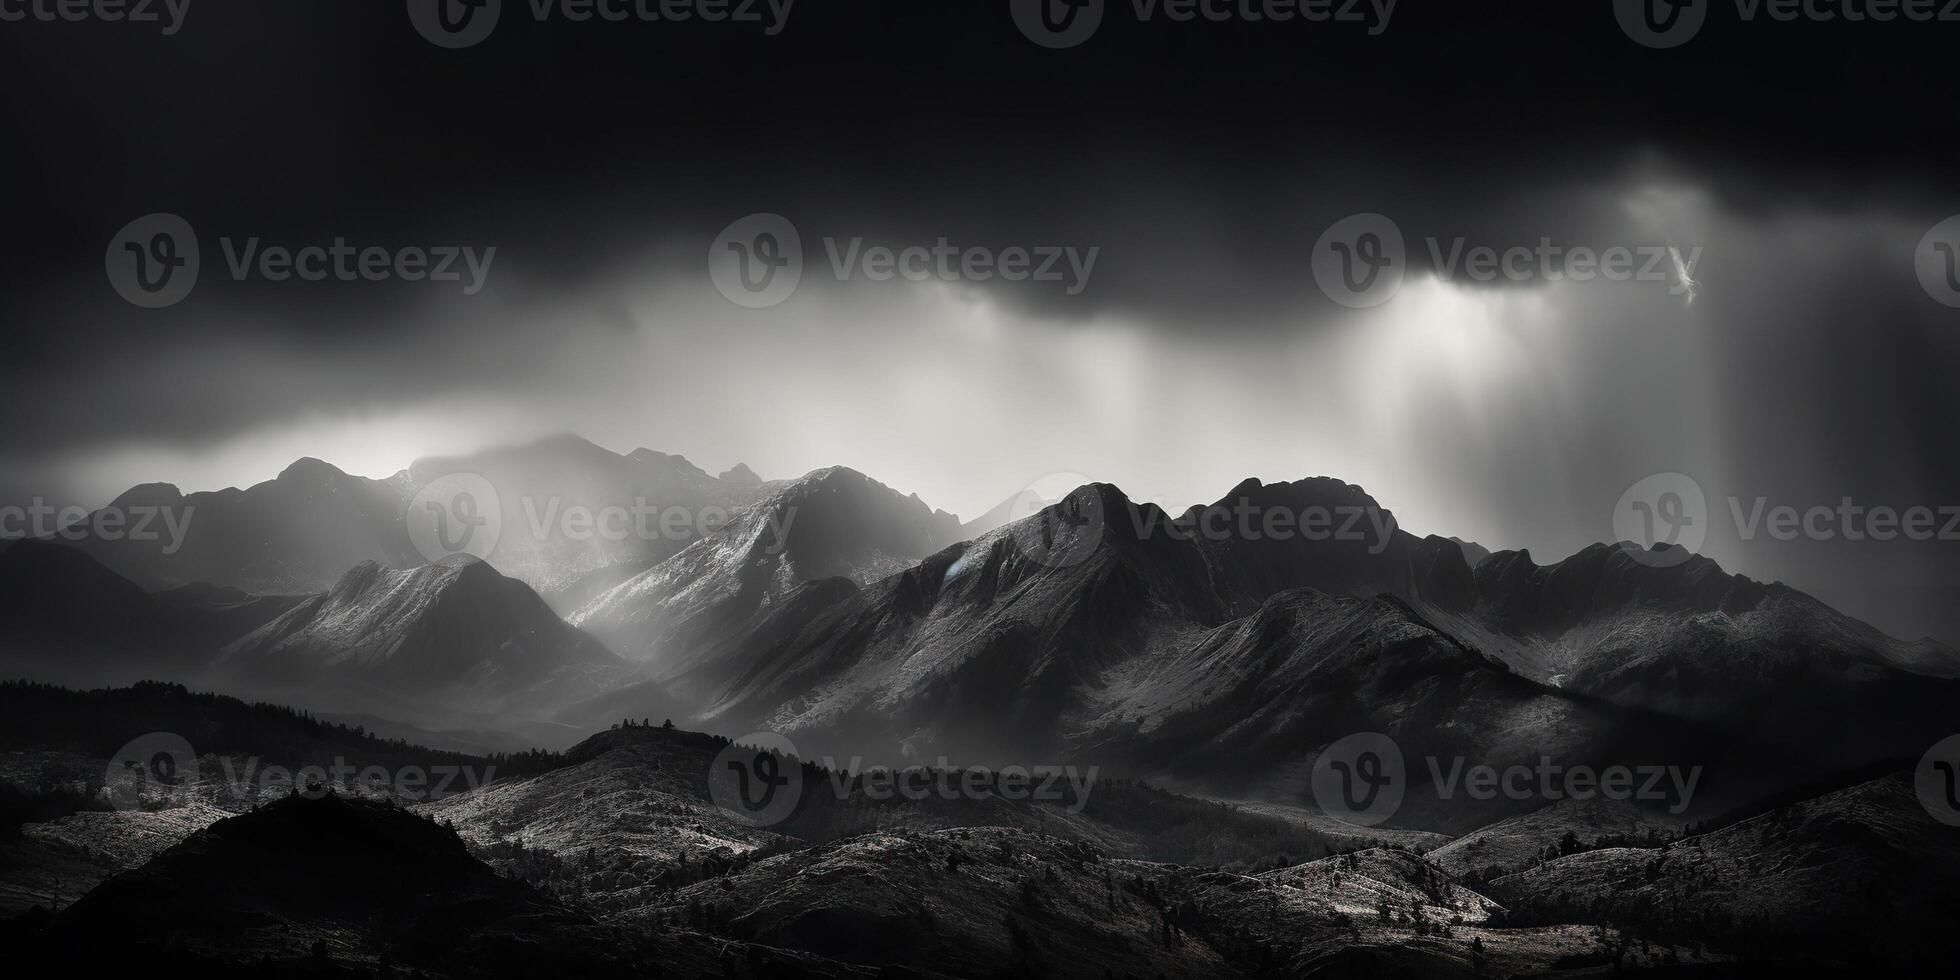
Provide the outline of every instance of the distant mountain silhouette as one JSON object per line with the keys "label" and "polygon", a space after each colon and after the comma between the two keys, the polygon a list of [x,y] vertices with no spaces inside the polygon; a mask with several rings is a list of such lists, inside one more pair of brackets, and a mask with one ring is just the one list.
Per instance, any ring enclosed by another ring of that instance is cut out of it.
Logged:
{"label": "distant mountain silhouette", "polygon": [[121,575],[151,589],[203,582],[238,587],[250,592],[297,593],[316,591],[362,560],[404,565],[417,561],[404,531],[403,509],[412,492],[405,479],[372,480],[349,475],[327,463],[311,458],[297,461],[272,480],[248,488],[184,494],[168,484],[148,484],[131,489],[112,502],[109,509],[136,514],[140,508],[167,508],[179,515],[185,530],[181,542],[155,535],[84,539],[76,545]]}
{"label": "distant mountain silhouette", "polygon": [[[650,564],[680,551],[717,512],[752,502],[757,486],[749,482],[723,483],[681,457],[642,449],[620,456],[575,436],[563,435],[466,456],[425,458],[387,479],[356,478],[321,460],[301,459],[272,480],[248,488],[186,494],[167,484],[141,485],[120,496],[112,508],[169,507],[187,522],[183,540],[84,537],[77,545],[123,576],[153,590],[200,582],[236,587],[252,593],[299,594],[328,589],[351,567],[367,561],[404,569],[427,562],[411,541],[403,518],[416,493],[433,481],[460,475],[482,476],[497,493],[503,533],[489,559],[548,596],[575,587],[585,575],[626,562]],[[597,514],[609,508],[671,516],[666,524],[649,520],[656,533],[569,535],[561,530],[580,513]]]}

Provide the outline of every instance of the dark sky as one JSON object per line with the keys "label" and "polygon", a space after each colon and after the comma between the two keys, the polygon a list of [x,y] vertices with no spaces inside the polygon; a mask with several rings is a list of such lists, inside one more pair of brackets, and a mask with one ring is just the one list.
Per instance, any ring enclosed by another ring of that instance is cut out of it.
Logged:
{"label": "dark sky", "polygon": [[[1366,485],[1416,530],[1456,533],[1549,559],[1610,535],[1620,492],[1652,472],[1690,472],[1716,502],[1706,551],[1735,569],[1801,586],[1896,633],[1960,641],[1960,542],[1740,541],[1725,501],[1912,507],[1960,503],[1960,465],[1953,462],[1960,312],[1932,301],[1912,273],[1920,237],[1960,207],[1954,172],[1960,23],[1744,23],[1731,3],[1711,4],[1699,36],[1669,51],[1634,44],[1606,2],[1401,2],[1379,34],[1360,24],[1139,21],[1129,0],[1109,4],[1096,36],[1066,51],[1034,45],[994,0],[799,0],[776,37],[754,24],[535,22],[530,0],[510,0],[486,42],[452,51],[424,41],[397,0],[194,0],[177,34],[138,24],[0,22],[9,137],[0,391],[0,495],[100,504],[122,486],[159,478],[198,488],[266,479],[299,454],[380,476],[418,456],[571,428],[619,451],[647,444],[719,468],[745,460],[769,477],[844,462],[969,516],[1044,473],[1080,472],[1177,505],[1216,497],[1243,477],[1339,476]],[[792,218],[816,266],[825,240],[1099,248],[1088,288],[810,281],[782,306],[747,312],[714,293],[704,257],[724,225],[765,210]],[[1701,248],[1694,304],[1653,284],[1437,283],[1422,240]],[[433,283],[230,282],[218,239],[498,249],[485,289],[473,297]],[[1327,301],[1312,274],[1315,241],[1339,217],[1389,214],[1410,240],[1410,284],[1387,306],[1356,312]],[[205,268],[191,297],[162,311],[133,308],[108,286],[103,252],[126,222],[157,211],[181,215],[198,231]]]}

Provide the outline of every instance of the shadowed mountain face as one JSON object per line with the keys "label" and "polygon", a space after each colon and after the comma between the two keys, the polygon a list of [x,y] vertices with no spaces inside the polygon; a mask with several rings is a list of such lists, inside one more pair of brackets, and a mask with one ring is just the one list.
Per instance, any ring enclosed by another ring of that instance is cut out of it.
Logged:
{"label": "shadowed mountain face", "polygon": [[430,699],[454,709],[523,711],[591,695],[623,667],[598,641],[562,622],[529,587],[474,558],[457,556],[401,572],[368,562],[347,572],[331,591],[305,599],[283,615],[225,648],[218,674],[256,685],[372,691],[375,696]]}
{"label": "shadowed mountain face", "polygon": [[202,668],[212,650],[275,617],[297,600],[283,597],[255,597],[192,587],[153,597],[73,547],[23,540],[0,554],[0,664],[7,664],[16,676],[85,684],[124,683],[145,677],[188,676]]}
{"label": "shadowed mountain face", "polygon": [[186,653],[163,607],[137,586],[117,576],[76,549],[33,541],[20,541],[0,555],[0,635],[9,650],[24,654],[92,654],[101,658],[167,659]]}

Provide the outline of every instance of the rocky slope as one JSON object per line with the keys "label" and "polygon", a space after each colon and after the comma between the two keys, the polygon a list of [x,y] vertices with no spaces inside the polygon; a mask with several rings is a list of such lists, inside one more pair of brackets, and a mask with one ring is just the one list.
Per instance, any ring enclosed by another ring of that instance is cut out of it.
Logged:
{"label": "rocky slope", "polygon": [[1682,834],[1682,823],[1652,810],[1643,809],[1628,801],[1565,799],[1528,813],[1499,820],[1453,840],[1423,856],[1457,880],[1472,876],[1484,881],[1535,866],[1551,852],[1569,844],[1589,848],[1610,840],[1672,839]]}

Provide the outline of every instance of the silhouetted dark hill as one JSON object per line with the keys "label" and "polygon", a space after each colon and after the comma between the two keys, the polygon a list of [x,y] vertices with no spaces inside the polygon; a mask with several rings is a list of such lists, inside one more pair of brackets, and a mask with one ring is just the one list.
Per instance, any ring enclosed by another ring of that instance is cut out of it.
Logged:
{"label": "silhouetted dark hill", "polygon": [[379,960],[456,975],[536,976],[542,974],[628,977],[658,973],[669,960],[712,959],[706,953],[683,950],[656,934],[610,928],[552,901],[524,884],[502,877],[471,855],[454,832],[389,804],[330,795],[315,800],[296,796],[211,825],[137,869],[110,880],[55,916],[40,941],[56,954],[82,954],[101,964],[152,962],[232,964],[287,971],[372,967]]}

